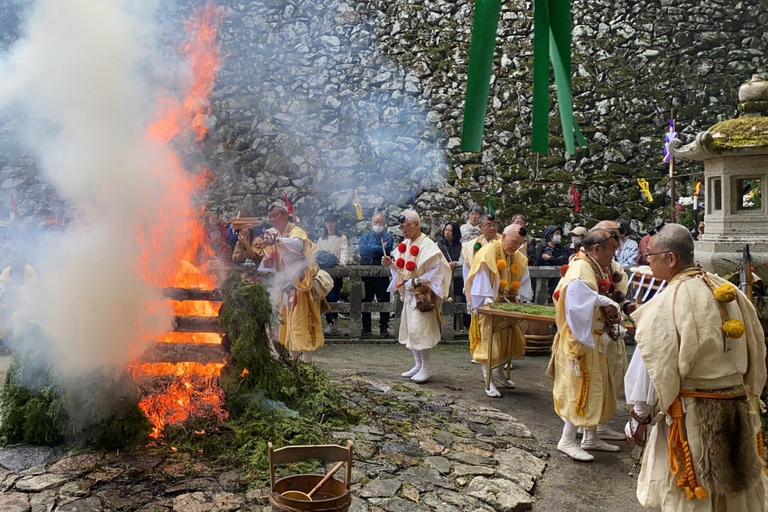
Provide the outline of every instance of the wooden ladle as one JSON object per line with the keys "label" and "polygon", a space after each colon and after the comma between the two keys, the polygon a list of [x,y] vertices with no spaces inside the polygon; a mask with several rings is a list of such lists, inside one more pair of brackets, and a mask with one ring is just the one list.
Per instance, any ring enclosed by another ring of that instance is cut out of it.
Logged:
{"label": "wooden ladle", "polygon": [[283,492],[280,496],[298,501],[312,501],[312,496],[340,469],[345,465],[345,461],[341,461],[334,466],[322,479],[308,494],[301,491],[292,490]]}

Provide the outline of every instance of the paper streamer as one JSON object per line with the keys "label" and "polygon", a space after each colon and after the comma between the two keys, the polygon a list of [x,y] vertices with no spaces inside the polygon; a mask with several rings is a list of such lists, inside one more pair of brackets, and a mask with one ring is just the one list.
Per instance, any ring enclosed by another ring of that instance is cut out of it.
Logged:
{"label": "paper streamer", "polygon": [[474,16],[468,66],[468,75],[462,132],[462,151],[480,152],[482,143],[484,124],[488,100],[498,24],[501,4],[501,0],[476,0],[474,4]]}
{"label": "paper streamer", "polygon": [[653,196],[650,190],[648,182],[645,178],[641,178],[636,180],[642,192],[645,196],[649,202],[653,202]]}
{"label": "paper streamer", "polygon": [[359,221],[363,220],[363,216],[362,207],[359,201],[358,195],[358,191],[356,189],[355,191],[355,201],[353,204],[354,207],[356,212],[357,220]]}
{"label": "paper streamer", "polygon": [[554,72],[558,103],[566,151],[570,154],[575,153],[575,143],[585,147],[586,141],[575,119],[573,112],[571,70],[571,0],[534,0],[534,72],[533,105],[532,150],[545,155],[549,148],[548,140],[549,100],[549,65],[551,61]]}
{"label": "paper streamer", "polygon": [[576,190],[575,186],[575,182],[571,184],[571,195],[573,200],[574,206],[574,211],[579,213],[580,209],[580,193]]}

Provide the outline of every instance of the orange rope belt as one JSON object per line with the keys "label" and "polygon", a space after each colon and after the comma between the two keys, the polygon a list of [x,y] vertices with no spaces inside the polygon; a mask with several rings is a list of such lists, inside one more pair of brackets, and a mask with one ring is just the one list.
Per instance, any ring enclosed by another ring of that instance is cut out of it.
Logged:
{"label": "orange rope belt", "polygon": [[[684,413],[681,398],[701,398],[723,400],[743,399],[745,394],[716,394],[716,393],[691,390],[681,390],[678,396],[669,407],[668,414],[672,420],[668,436],[668,448],[670,472],[674,475],[679,475],[676,485],[684,490],[687,499],[705,499],[708,495],[707,490],[699,485],[693,467],[689,444],[686,438],[684,423]],[[757,447],[761,454],[761,459],[764,458],[762,447],[762,435],[758,432]]]}
{"label": "orange rope belt", "polygon": [[589,394],[590,378],[585,356],[580,356],[579,363],[581,377],[580,378],[580,386],[579,397],[576,404],[576,413],[580,416],[584,416]]}

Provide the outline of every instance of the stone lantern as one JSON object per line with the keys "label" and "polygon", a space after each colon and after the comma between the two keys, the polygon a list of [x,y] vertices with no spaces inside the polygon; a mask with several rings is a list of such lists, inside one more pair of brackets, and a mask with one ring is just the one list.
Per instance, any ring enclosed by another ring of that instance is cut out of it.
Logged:
{"label": "stone lantern", "polygon": [[766,201],[766,189],[768,185],[768,81],[755,76],[739,88],[739,118],[723,121],[698,134],[694,142],[684,145],[678,140],[674,140],[669,144],[673,157],[704,162],[705,209],[705,232],[696,244],[696,260],[708,270],[722,275],[738,270],[744,246],[749,244],[755,270],[764,280],[768,277],[768,205]]}

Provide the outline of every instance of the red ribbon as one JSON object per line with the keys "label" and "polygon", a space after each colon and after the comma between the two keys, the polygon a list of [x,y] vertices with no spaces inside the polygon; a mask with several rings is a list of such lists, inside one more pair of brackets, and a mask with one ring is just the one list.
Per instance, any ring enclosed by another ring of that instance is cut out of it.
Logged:
{"label": "red ribbon", "polygon": [[288,214],[292,215],[294,214],[292,206],[287,195],[287,193],[284,193],[284,197],[287,213],[288,211]]}
{"label": "red ribbon", "polygon": [[575,185],[575,181],[571,185],[571,193],[574,205],[574,211],[579,213],[580,209],[580,193],[576,191]]}

